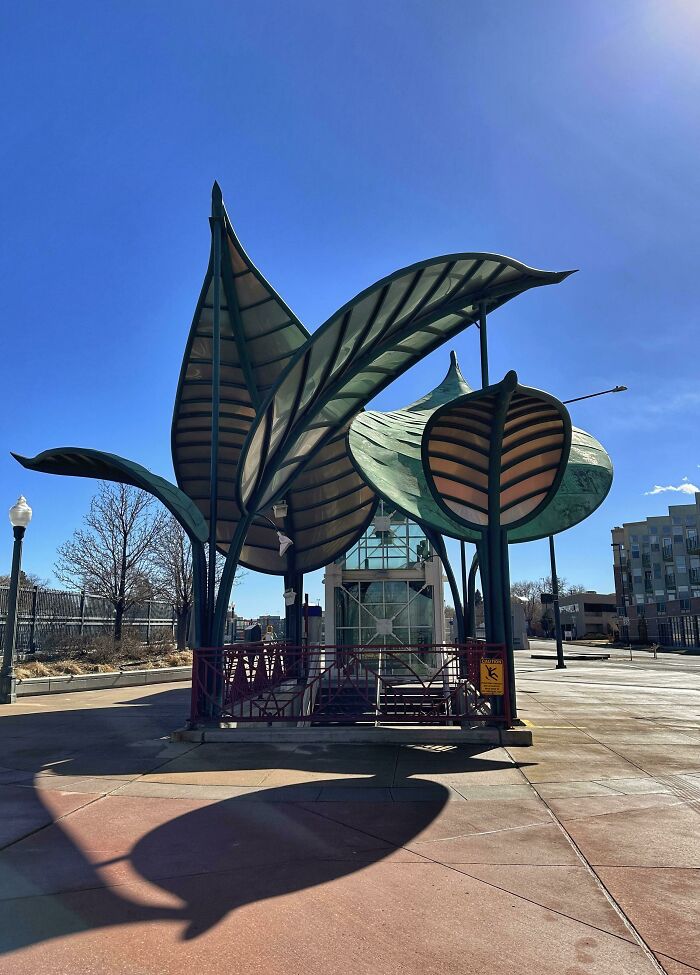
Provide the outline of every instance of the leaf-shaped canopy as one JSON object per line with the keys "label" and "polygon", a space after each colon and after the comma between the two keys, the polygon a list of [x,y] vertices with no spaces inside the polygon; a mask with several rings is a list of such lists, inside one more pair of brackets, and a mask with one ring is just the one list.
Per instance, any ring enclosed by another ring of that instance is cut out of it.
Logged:
{"label": "leaf-shaped canopy", "polygon": [[532,520],[508,532],[509,542],[523,542],[539,539],[564,531],[583,521],[599,507],[605,499],[611,487],[613,478],[613,466],[609,456],[603,447],[591,434],[572,426],[572,443],[566,468],[560,486],[550,503]]}
{"label": "leaf-shaped canopy", "polygon": [[438,408],[471,392],[471,388],[462,375],[454,353],[451,353],[450,367],[443,381],[435,390],[403,409],[388,412],[370,411],[359,413],[351,423],[348,440],[351,458],[365,479],[380,496],[400,508],[407,517],[423,523],[440,533],[475,543],[479,538],[479,533],[459,524],[438,505],[428,488],[422,461],[421,444],[426,423]]}
{"label": "leaf-shaped canopy", "polygon": [[[217,532],[217,546],[225,554],[240,517],[234,489],[241,449],[255,417],[256,411],[295,353],[308,340],[308,332],[256,268],[237,239],[224,208],[219,187],[214,184],[212,233],[219,233],[218,220],[223,224],[220,285],[220,370]],[[171,434],[173,463],[178,485],[193,499],[208,524],[211,489],[214,263],[215,246],[213,236],[210,260],[188,338],[176,395]],[[244,561],[253,568],[264,568],[280,547],[274,529],[262,523],[253,530]]]}
{"label": "leaf-shaped canopy", "polygon": [[541,391],[517,385],[517,375],[511,371],[501,383],[462,397],[436,411],[426,425],[422,445],[423,462],[431,491],[438,504],[456,520],[476,530],[482,530],[497,517],[500,527],[513,529],[535,517],[555,495],[564,473],[571,445],[571,425],[568,411],[558,400]]}
{"label": "leaf-shaped canopy", "polygon": [[[309,333],[251,261],[236,236],[225,209],[219,187],[214,184],[212,234],[222,231],[220,293],[220,378],[217,474],[217,548],[226,555],[241,515],[234,488],[242,446],[256,416],[256,411],[294,356],[307,342]],[[345,449],[345,429],[339,429],[336,436],[317,453],[307,473],[297,481],[287,497],[288,516],[278,525],[295,543],[281,558],[277,533],[267,519],[275,520],[270,506],[266,506],[250,528],[239,560],[243,566],[278,575],[292,568],[308,572],[333,560],[363,532],[376,506],[376,497],[352,465]],[[212,433],[213,322],[215,247],[213,237],[210,261],[188,339],[177,392],[172,425],[172,455],[178,484],[195,502],[208,524],[210,512]]]}
{"label": "leaf-shaped canopy", "polygon": [[137,463],[113,454],[83,447],[63,447],[44,451],[33,458],[28,458],[15,453],[14,457],[25,468],[46,473],[90,478],[132,485],[149,493],[159,500],[173,515],[193,541],[205,542],[208,534],[207,524],[193,501],[182,491],[165,479],[152,473]]}
{"label": "leaf-shaped canopy", "polygon": [[240,499],[248,511],[261,510],[286,493],[297,475],[373,396],[436,347],[480,318],[480,307],[490,312],[525,290],[563,280],[570,272],[548,272],[532,269],[512,259],[492,254],[463,253],[428,260],[401,270],[377,282],[335,313],[294,357],[254,423],[244,448],[239,478]]}
{"label": "leaf-shaped canopy", "polygon": [[[421,442],[426,423],[439,407],[470,392],[470,388],[462,376],[452,352],[450,369],[440,386],[410,406],[391,412],[368,411],[360,413],[351,423],[348,440],[351,458],[364,478],[381,497],[394,503],[408,516],[447,536],[473,542],[478,541],[480,533],[459,522],[437,503],[429,487],[421,455]],[[581,522],[602,504],[612,484],[613,471],[610,459],[602,445],[591,434],[572,426],[572,443],[564,475],[554,497],[535,518],[508,531],[508,540],[512,543],[531,541],[564,531]]]}

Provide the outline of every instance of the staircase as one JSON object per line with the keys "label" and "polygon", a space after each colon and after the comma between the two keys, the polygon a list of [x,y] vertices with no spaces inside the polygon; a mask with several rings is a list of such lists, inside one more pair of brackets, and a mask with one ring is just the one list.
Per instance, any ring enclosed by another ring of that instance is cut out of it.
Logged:
{"label": "staircase", "polygon": [[420,684],[383,685],[379,697],[377,715],[376,684],[369,684],[366,695],[360,692],[352,683],[348,682],[339,688],[329,688],[325,686],[319,689],[313,713],[312,725],[345,725],[387,723],[420,723],[433,716],[433,721],[440,716],[442,724],[448,713],[448,704],[441,687],[425,688]]}

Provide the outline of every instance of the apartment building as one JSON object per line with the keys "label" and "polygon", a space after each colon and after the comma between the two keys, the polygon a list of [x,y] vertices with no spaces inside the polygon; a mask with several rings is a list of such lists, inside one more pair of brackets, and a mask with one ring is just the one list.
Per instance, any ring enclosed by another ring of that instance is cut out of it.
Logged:
{"label": "apartment building", "polygon": [[695,503],[669,506],[668,515],[655,516],[639,522],[626,523],[612,530],[613,567],[621,638],[637,642],[656,642],[666,645],[686,647],[700,647],[700,493],[695,493]]}

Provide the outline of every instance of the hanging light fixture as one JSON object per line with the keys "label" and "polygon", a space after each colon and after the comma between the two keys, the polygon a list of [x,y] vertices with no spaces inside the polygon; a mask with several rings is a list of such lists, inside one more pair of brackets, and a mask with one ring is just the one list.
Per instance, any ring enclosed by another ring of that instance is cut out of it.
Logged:
{"label": "hanging light fixture", "polygon": [[279,542],[279,556],[283,557],[288,549],[293,545],[293,541],[287,536],[279,531],[277,531],[277,534]]}

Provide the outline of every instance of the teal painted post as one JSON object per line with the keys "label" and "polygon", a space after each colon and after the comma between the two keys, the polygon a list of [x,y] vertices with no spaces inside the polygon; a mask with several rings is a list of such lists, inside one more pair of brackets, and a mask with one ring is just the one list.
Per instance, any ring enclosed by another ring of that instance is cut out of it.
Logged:
{"label": "teal painted post", "polygon": [[557,660],[556,669],[566,669],[563,650],[560,613],[559,598],[559,588],[555,554],[554,537],[550,534],[549,541],[553,605],[553,609]]}
{"label": "teal painted post", "polygon": [[218,463],[220,396],[220,374],[221,342],[220,319],[221,291],[221,244],[222,202],[220,192],[215,184],[212,199],[212,213],[211,224],[213,239],[213,303],[212,366],[212,398],[210,486],[207,604],[207,641],[211,646],[214,642],[212,628],[212,616],[215,603],[216,585],[216,553],[218,506]]}
{"label": "teal painted post", "polygon": [[[211,646],[218,646],[222,645],[229,599],[242,549],[244,545],[247,533],[256,515],[249,513],[241,516],[228,551],[217,593],[211,636]],[[211,619],[212,611],[209,607],[208,615]]]}
{"label": "teal painted post", "polygon": [[479,306],[480,319],[479,323],[480,341],[481,375],[482,388],[489,385],[489,379],[488,356],[486,310],[485,303],[481,302]]}
{"label": "teal painted post", "polygon": [[466,547],[464,541],[460,541],[460,561],[461,575],[462,597],[462,602],[465,619],[465,637],[470,637],[469,628],[466,621],[469,613],[470,602],[469,601],[466,564]]}
{"label": "teal painted post", "polygon": [[[479,555],[477,551],[473,557],[469,573],[467,586],[468,600],[466,611],[466,637],[472,639],[476,637],[475,599],[476,585],[476,574],[479,569]],[[483,588],[483,579],[482,581],[482,590]]]}
{"label": "teal painted post", "polygon": [[502,549],[503,583],[502,591],[503,601],[503,609],[505,628],[505,641],[507,660],[510,703],[510,716],[512,721],[517,718],[517,709],[515,679],[514,654],[512,624],[512,611],[510,591],[510,581],[507,532],[503,530],[502,535]]}
{"label": "teal painted post", "polygon": [[461,598],[455,575],[448,557],[444,540],[440,534],[420,522],[422,528],[438,556],[443,564],[454,603],[456,631],[456,643],[464,643],[466,637],[464,612]]}

